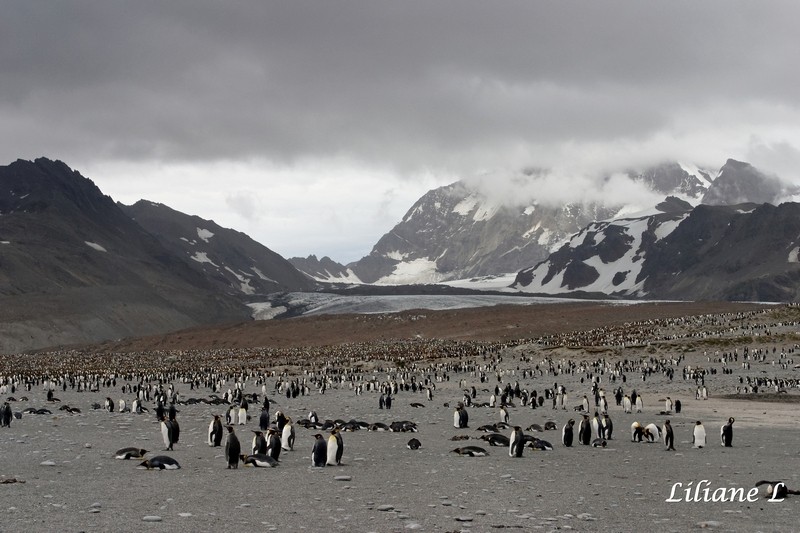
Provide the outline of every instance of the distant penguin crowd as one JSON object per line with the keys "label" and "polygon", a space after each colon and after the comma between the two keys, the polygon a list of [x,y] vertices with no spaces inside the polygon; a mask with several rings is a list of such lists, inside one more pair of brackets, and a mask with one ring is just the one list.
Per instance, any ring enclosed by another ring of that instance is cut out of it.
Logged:
{"label": "distant penguin crowd", "polygon": [[[595,356],[584,359],[557,358],[543,348],[564,347],[646,345],[661,326],[679,324],[679,318],[607,328],[527,339],[531,348],[521,348],[517,341],[485,343],[423,339],[392,341],[369,347],[344,346],[315,350],[236,350],[168,352],[143,357],[138,368],[126,358],[86,358],[93,366],[84,369],[79,358],[60,352],[49,354],[60,363],[37,368],[12,357],[18,368],[7,367],[0,379],[0,390],[6,397],[0,409],[0,428],[10,428],[29,415],[48,414],[57,409],[66,415],[81,415],[88,404],[97,416],[136,416],[154,426],[149,444],[137,443],[133,437],[110,456],[148,470],[189,470],[194,453],[205,454],[222,470],[303,466],[314,472],[344,466],[357,448],[350,436],[354,431],[412,433],[393,443],[412,459],[443,449],[450,466],[496,455],[521,463],[532,454],[600,454],[660,447],[670,452],[689,447],[710,454],[706,429],[692,408],[719,393],[714,380],[718,372],[740,372],[742,387],[780,387],[774,392],[800,386],[789,374],[796,346],[770,350],[732,348],[729,352],[709,354],[707,366],[688,365],[683,354],[659,357],[647,354],[635,358]],[[720,421],[720,446],[728,448],[748,439],[746,418],[727,411],[722,419],[706,420],[715,435]],[[333,391],[347,396],[375,418],[360,420],[325,411],[325,398]],[[459,444],[432,441],[431,428],[403,417],[409,412],[423,413],[439,433],[445,428]],[[48,408],[15,408],[39,387],[44,391]],[[89,400],[79,407],[62,405],[56,394],[58,390],[84,394]],[[709,317],[683,317],[683,321],[697,331],[723,321]],[[756,374],[765,364],[788,372],[768,378]],[[275,370],[262,364],[266,354],[293,372]],[[185,415],[188,404],[203,410],[202,420]],[[199,436],[200,447],[187,454],[187,439]],[[164,371],[164,361],[174,356],[175,368]],[[669,388],[673,380],[684,380],[683,388]],[[671,394],[659,398],[653,390],[669,390]],[[740,417],[734,441],[734,415]],[[747,323],[740,317],[731,317],[737,325]],[[776,492],[780,482],[768,482]]]}

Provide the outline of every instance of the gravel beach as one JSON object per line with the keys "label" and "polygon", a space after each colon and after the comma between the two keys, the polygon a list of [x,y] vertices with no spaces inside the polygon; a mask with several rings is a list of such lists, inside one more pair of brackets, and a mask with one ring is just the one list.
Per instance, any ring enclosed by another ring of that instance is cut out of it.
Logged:
{"label": "gravel beach", "polygon": [[[736,326],[710,340],[692,338],[640,345],[548,346],[533,344],[503,347],[473,368],[460,368],[455,357],[437,362],[448,366],[437,373],[380,362],[379,357],[362,366],[361,382],[385,383],[432,376],[433,399],[428,400],[423,389],[394,393],[391,409],[379,409],[380,391],[357,393],[345,382],[290,398],[274,389],[278,376],[269,376],[264,384],[273,414],[279,410],[298,422],[314,410],[321,419],[374,422],[414,421],[418,432],[345,431],[342,466],[311,467],[313,434],[330,432],[296,426],[295,450],[282,452],[278,467],[227,469],[222,449],[207,445],[208,425],[214,414],[224,415],[228,406],[186,402],[212,398],[212,391],[175,380],[181,436],[173,451],[166,453],[152,403],[145,403],[148,413],[112,412],[91,407],[109,397],[131,403],[133,395],[121,392],[126,377],[117,375],[116,385],[89,392],[55,389],[58,402],[48,402],[41,383],[3,394],[14,412],[43,407],[51,413],[25,414],[0,431],[0,487],[1,531],[481,531],[512,530],[555,531],[683,531],[705,527],[725,531],[796,531],[799,495],[769,503],[761,486],[757,501],[740,501],[731,494],[747,494],[759,479],[784,481],[790,489],[800,488],[796,387],[778,395],[744,393],[740,378],[755,377],[796,379],[795,324],[768,316],[758,318],[768,330],[746,335]],[[510,458],[507,447],[487,445],[477,428],[500,421],[499,408],[485,406],[496,386],[515,385],[540,395],[557,383],[567,390],[566,408],[553,409],[550,398],[535,410],[515,399],[508,408],[509,423],[523,428],[555,421],[557,430],[529,433],[552,444],[552,451],[525,449],[522,458]],[[583,418],[574,409],[591,390],[592,377],[607,394],[614,431],[605,448],[561,444],[561,427],[569,420]],[[590,366],[597,361],[668,361],[675,374],[627,372],[624,379]],[[114,451],[130,445],[150,450],[146,456],[169,455],[181,464],[179,471],[138,469],[139,460],[114,460]],[[630,426],[635,421],[660,426],[669,418],[675,433],[675,451],[668,451],[662,442],[631,442]],[[612,397],[617,388],[643,396],[643,411],[625,414]],[[468,429],[453,427],[453,409],[474,386]],[[233,426],[246,450],[258,425],[259,404],[251,405],[248,424]],[[681,376],[685,367],[715,370],[704,377],[709,399],[696,399],[697,381]],[[700,450],[692,446],[692,430],[699,419],[705,425],[709,444]],[[735,417],[732,448],[721,447],[719,430],[729,417]],[[468,445],[484,447],[489,456],[468,458],[451,451]],[[262,385],[252,378],[243,380],[243,393],[262,396]],[[663,413],[665,396],[681,401],[681,413]],[[744,368],[743,349],[769,354]],[[722,487],[728,501],[704,501]],[[422,448],[410,451],[405,445],[413,437],[421,440]],[[301,363],[285,379],[304,378]],[[574,361],[576,371],[548,369]],[[736,350],[737,360],[726,363],[719,358]],[[65,404],[81,410],[71,414],[58,408]],[[673,332],[685,331],[686,326],[672,323]]]}

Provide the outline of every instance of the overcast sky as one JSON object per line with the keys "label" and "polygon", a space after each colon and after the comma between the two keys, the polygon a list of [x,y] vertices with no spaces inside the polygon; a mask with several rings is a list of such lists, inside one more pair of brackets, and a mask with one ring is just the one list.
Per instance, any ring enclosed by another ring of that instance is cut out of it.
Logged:
{"label": "overcast sky", "polygon": [[347,263],[368,254],[379,237],[391,229],[424,192],[459,179],[488,176],[500,191],[524,167],[552,168],[561,192],[581,188],[603,173],[669,159],[690,162],[716,170],[731,156],[793,181],[800,181],[800,2],[713,1],[626,2],[601,1],[376,1],[129,1],[61,2],[3,1],[0,22],[0,164],[42,156],[65,161],[115,199],[130,204],[144,197],[244,232],[285,257],[315,254]]}

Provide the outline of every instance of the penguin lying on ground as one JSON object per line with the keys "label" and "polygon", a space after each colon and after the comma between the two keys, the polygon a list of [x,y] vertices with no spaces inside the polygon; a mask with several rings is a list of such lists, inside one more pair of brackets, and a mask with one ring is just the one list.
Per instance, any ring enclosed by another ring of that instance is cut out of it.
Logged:
{"label": "penguin lying on ground", "polygon": [[258,454],[246,455],[240,455],[240,458],[244,465],[251,465],[254,467],[274,467],[278,465],[278,461],[277,461],[270,456],[265,454],[257,453]]}
{"label": "penguin lying on ground", "polygon": [[413,438],[408,441],[407,446],[409,449],[414,450],[421,448],[421,443],[417,438]]}
{"label": "penguin lying on ground", "polygon": [[143,467],[148,469],[173,470],[181,468],[177,461],[171,457],[162,455],[153,457],[140,463],[139,467]]}
{"label": "penguin lying on ground", "polygon": [[787,488],[784,482],[776,481],[769,481],[761,480],[754,485],[757,487],[767,484],[767,492],[766,497],[769,499],[779,500],[783,499],[788,495],[796,495],[800,494],[800,491]]}
{"label": "penguin lying on ground", "polygon": [[489,445],[494,446],[509,446],[510,442],[509,437],[498,433],[486,433],[488,434],[481,435],[478,439],[486,441]]}
{"label": "penguin lying on ground", "polygon": [[489,454],[486,450],[480,447],[476,446],[467,446],[453,449],[451,453],[456,453],[462,456],[479,457],[488,456]]}
{"label": "penguin lying on ground", "polygon": [[116,451],[115,454],[115,458],[122,460],[128,460],[132,458],[138,459],[143,458],[147,451],[148,450],[132,447],[127,447]]}
{"label": "penguin lying on ground", "polygon": [[527,434],[525,437],[527,443],[527,447],[531,448],[535,450],[548,451],[554,450],[552,444],[547,441],[533,437]]}

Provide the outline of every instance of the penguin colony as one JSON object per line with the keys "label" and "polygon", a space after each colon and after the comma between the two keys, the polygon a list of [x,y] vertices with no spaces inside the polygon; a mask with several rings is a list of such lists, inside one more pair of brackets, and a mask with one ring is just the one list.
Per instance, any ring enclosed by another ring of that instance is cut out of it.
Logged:
{"label": "penguin colony", "polygon": [[[506,447],[511,459],[523,458],[527,450],[552,452],[556,447],[538,435],[561,428],[561,448],[580,446],[609,449],[616,441],[621,448],[626,439],[613,439],[613,419],[643,418],[631,423],[631,443],[660,443],[670,452],[690,431],[684,427],[674,428],[668,416],[680,414],[681,400],[667,396],[657,417],[646,410],[647,402],[626,380],[684,377],[706,390],[698,399],[707,398],[706,380],[713,380],[713,370],[681,365],[682,357],[664,360],[643,357],[638,361],[576,361],[518,356],[516,370],[499,364],[500,356],[510,343],[398,343],[384,345],[383,363],[373,373],[361,372],[350,366],[354,357],[333,353],[324,365],[310,364],[308,370],[297,377],[258,369],[233,371],[230,354],[217,360],[208,354],[190,353],[170,372],[125,369],[81,369],[77,357],[69,356],[77,371],[68,373],[18,371],[0,376],[0,393],[11,394],[40,387],[47,391],[47,401],[57,405],[54,391],[68,388],[93,394],[121,390],[124,397],[115,402],[111,395],[91,408],[145,415],[154,411],[166,452],[181,452],[179,405],[204,404],[210,407],[207,446],[221,449],[226,469],[238,469],[239,465],[255,467],[277,467],[300,447],[312,467],[342,466],[345,455],[343,432],[360,431],[418,432],[417,424],[407,419],[390,422],[322,419],[314,412],[292,418],[279,409],[270,417],[270,395],[288,412],[295,398],[323,394],[330,389],[347,389],[357,397],[377,397],[376,408],[387,413],[401,400],[416,408],[433,407],[438,385],[456,376],[469,376],[459,384],[464,396],[444,398],[446,408],[452,403],[453,430],[470,430],[468,438],[483,441],[481,446],[468,444],[451,450],[455,455],[475,458],[489,456],[491,447]],[[175,470],[182,468],[175,458],[131,445],[116,451],[113,458],[142,460],[138,465],[146,469]],[[570,390],[556,382],[533,389],[519,383],[539,384],[565,373],[583,376],[585,390]],[[745,351],[711,355],[708,361],[738,362],[740,356],[746,370],[761,357]],[[470,414],[496,409],[496,423],[479,426],[477,436],[470,427]],[[609,334],[597,331],[537,340],[542,346]],[[0,426],[9,427],[17,417],[10,406],[19,400],[9,396],[0,409]],[[419,352],[420,347],[428,348],[427,359],[404,364],[403,368],[391,365],[392,358]],[[700,420],[690,429],[693,448],[707,448],[706,430]],[[734,416],[720,427],[720,444],[725,447],[734,446]],[[552,420],[527,425],[519,423],[536,410],[544,410]],[[422,441],[415,436],[405,446],[414,453],[425,453]],[[784,348],[779,358],[791,366],[793,350]],[[580,404],[568,412],[569,397],[582,396]],[[789,379],[775,379],[776,387],[795,386]],[[81,414],[80,408],[60,406],[65,413]],[[764,383],[751,376],[742,376],[742,383]],[[36,409],[26,414],[51,414],[49,409]],[[306,430],[297,438],[296,426]],[[102,357],[94,363],[102,367]]]}

